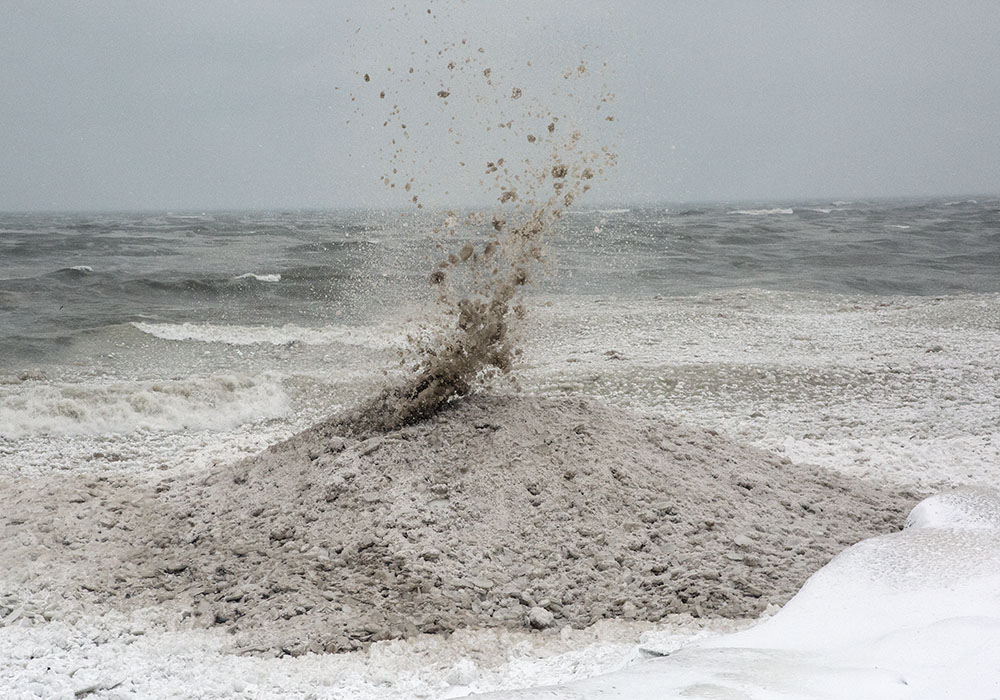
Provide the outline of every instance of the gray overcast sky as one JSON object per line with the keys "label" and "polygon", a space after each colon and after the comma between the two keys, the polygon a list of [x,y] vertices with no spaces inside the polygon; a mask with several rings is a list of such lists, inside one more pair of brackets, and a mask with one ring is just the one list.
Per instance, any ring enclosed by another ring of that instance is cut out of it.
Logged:
{"label": "gray overcast sky", "polygon": [[[608,62],[619,163],[593,193],[595,201],[764,200],[998,192],[1000,185],[1000,2],[703,2],[432,0],[428,2],[49,2],[0,2],[0,209],[189,209],[399,205],[403,194],[383,187],[383,115],[358,77],[368,71],[394,91],[390,98],[424,117],[427,87],[374,72],[415,63],[426,76],[441,73],[437,48],[463,37],[515,76],[529,59],[535,72],[556,74],[586,58],[590,65]],[[480,196],[455,166],[438,159],[428,180],[444,183],[430,201],[459,203]],[[458,154],[440,130],[426,135],[413,154]],[[483,112],[463,110],[455,96],[460,123]]]}

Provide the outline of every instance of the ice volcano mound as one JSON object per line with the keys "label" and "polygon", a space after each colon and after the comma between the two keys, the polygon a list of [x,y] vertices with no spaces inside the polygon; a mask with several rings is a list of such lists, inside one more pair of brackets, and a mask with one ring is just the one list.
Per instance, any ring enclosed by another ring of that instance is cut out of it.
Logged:
{"label": "ice volcano mound", "polygon": [[758,615],[769,603],[782,604],[816,571],[850,543],[895,530],[920,497],[814,467],[795,464],[716,434],[580,399],[477,395],[452,403],[431,419],[375,435],[354,435],[341,420],[329,420],[244,461],[217,467],[201,478],[59,474],[10,478],[0,482],[0,566],[22,585],[62,610],[156,608],[158,618],[228,631],[236,649],[249,653],[274,654],[349,650],[377,640],[468,628],[583,627],[609,616],[655,621],[670,613],[737,617]]}
{"label": "ice volcano mound", "polygon": [[769,603],[784,604],[813,572],[850,543],[896,529],[918,498],[818,468],[794,464],[712,433],[578,399],[547,399],[518,396],[476,396],[454,403],[433,419],[365,439],[344,437],[338,422],[323,423],[254,457],[218,470],[200,483],[160,484],[159,546],[143,579],[122,582],[115,594],[139,603],[159,586],[169,586],[173,600],[205,624],[227,627],[242,650],[270,653],[347,650],[375,640],[466,628],[585,626],[608,616],[656,620],[672,612],[738,617],[758,615]]}

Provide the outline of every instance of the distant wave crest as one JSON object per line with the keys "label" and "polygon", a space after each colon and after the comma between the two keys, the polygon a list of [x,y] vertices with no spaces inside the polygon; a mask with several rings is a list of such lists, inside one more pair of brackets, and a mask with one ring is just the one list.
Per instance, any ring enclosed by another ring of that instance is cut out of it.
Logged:
{"label": "distant wave crest", "polygon": [[281,326],[261,326],[182,323],[178,324],[133,322],[133,326],[142,332],[164,340],[245,345],[263,344],[282,345],[297,343],[308,345],[323,345],[336,343],[373,349],[386,349],[398,346],[403,340],[386,329],[341,325],[318,327],[307,327],[288,324]]}
{"label": "distant wave crest", "polygon": [[248,272],[237,276],[234,279],[238,280],[251,278],[261,282],[270,283],[276,283],[280,281],[282,277],[281,274],[264,274]]}
{"label": "distant wave crest", "polygon": [[789,215],[794,213],[793,208],[771,208],[769,209],[751,209],[733,210],[728,212],[729,214],[734,215],[763,216],[776,215]]}

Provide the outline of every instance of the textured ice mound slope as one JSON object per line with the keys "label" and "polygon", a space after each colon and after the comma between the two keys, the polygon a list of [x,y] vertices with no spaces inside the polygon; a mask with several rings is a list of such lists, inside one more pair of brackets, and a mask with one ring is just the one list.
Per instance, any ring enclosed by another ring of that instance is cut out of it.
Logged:
{"label": "textured ice mound slope", "polygon": [[932,496],[915,507],[903,532],[868,539],[848,549],[816,573],[776,616],[748,630],[695,644],[666,657],[643,662],[621,672],[564,686],[528,690],[494,696],[508,698],[732,698],[761,700],[775,698],[837,698],[920,699],[1000,697],[1000,492],[967,489]]}

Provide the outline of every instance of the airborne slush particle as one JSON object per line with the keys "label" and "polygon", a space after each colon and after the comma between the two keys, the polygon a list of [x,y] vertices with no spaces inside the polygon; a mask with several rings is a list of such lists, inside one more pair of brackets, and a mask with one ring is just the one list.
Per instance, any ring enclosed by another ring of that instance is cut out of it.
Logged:
{"label": "airborne slush particle", "polygon": [[445,98],[449,97],[450,93],[450,91],[445,90],[441,90],[437,92],[437,96],[441,98]]}
{"label": "airborne slush particle", "polygon": [[515,86],[512,90],[511,98],[515,100],[520,98],[522,96],[522,92],[521,88]]}
{"label": "airborne slush particle", "polygon": [[529,134],[527,137],[527,141],[530,143],[534,143],[537,139],[534,135]]}
{"label": "airborne slush particle", "polygon": [[554,132],[555,128],[555,126],[554,122],[551,122],[547,127],[547,128],[550,133]]}
{"label": "airborne slush particle", "polygon": [[367,73],[365,73],[364,76],[364,81],[366,82],[370,82],[370,75]]}

